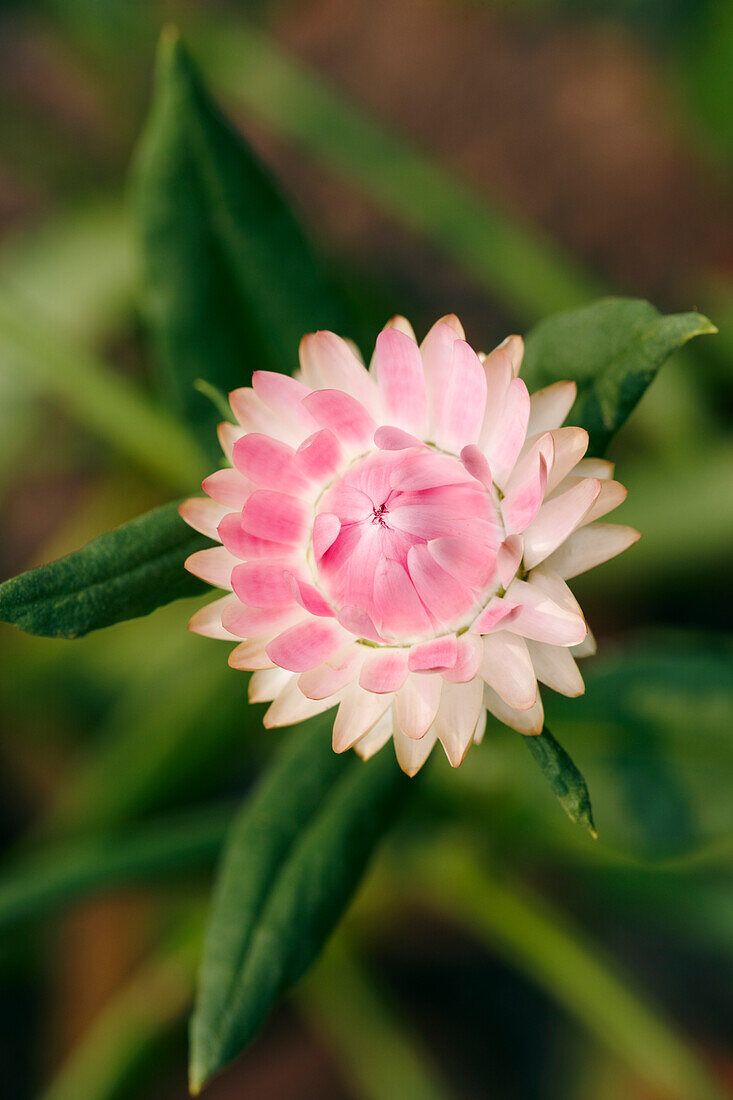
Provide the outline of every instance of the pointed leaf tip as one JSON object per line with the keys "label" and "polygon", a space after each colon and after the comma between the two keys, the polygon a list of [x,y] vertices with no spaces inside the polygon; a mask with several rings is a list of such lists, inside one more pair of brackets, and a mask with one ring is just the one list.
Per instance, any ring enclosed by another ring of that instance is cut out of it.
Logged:
{"label": "pointed leaf tip", "polygon": [[569,755],[557,741],[548,729],[544,727],[541,734],[524,738],[526,744],[550,784],[553,791],[570,819],[584,828],[594,840],[599,838],[594,822],[590,798],[585,779]]}

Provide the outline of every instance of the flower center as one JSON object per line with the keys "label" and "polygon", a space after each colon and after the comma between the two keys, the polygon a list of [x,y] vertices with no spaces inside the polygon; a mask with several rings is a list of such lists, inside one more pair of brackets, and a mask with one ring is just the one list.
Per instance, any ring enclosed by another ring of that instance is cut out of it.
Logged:
{"label": "flower center", "polygon": [[405,644],[466,626],[495,588],[496,554],[504,534],[492,496],[481,483],[470,476],[457,458],[426,448],[414,448],[398,451],[377,451],[356,461],[325,491],[315,510],[334,536],[325,551],[314,545],[317,580],[332,605],[340,611],[348,610],[348,619],[373,624],[374,635],[389,643]]}

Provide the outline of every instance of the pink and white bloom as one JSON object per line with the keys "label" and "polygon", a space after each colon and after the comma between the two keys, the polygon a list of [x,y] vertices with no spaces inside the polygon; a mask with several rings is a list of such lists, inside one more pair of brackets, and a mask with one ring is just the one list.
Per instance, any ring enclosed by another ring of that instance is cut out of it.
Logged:
{"label": "pink and white bloom", "polygon": [[307,335],[301,343],[299,377],[256,371],[252,387],[235,390],[229,397],[238,424],[222,423],[219,440],[230,464],[202,483],[207,497],[188,500],[179,509],[186,522],[221,544],[190,556],[187,569],[228,594],[196,612],[189,626],[193,632],[238,642],[228,661],[233,668],[251,671],[250,700],[270,702],[264,726],[285,726],[338,706],[332,735],[335,752],[353,747],[365,760],[392,738],[400,767],[413,776],[439,740],[454,767],[483,735],[487,711],[528,736],[542,732],[543,710],[538,681],[568,696],[585,690],[575,658],[595,652],[595,644],[566,581],[623,551],[640,537],[634,529],[598,521],[624,500],[627,491],[614,479],[610,462],[584,458],[589,438],[582,428],[561,427],[576,397],[576,384],[565,380],[530,395],[519,377],[523,340],[512,335],[487,356],[472,351],[456,316],[437,321],[419,347],[408,321],[398,316],[380,333],[369,370],[351,344],[328,331]]}

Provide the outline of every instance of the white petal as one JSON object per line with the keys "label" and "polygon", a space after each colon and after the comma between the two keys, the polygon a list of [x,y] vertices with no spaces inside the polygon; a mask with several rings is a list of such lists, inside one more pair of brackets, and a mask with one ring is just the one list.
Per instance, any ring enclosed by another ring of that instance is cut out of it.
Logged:
{"label": "white petal", "polygon": [[540,693],[538,692],[534,706],[526,710],[518,710],[510,707],[487,685],[484,689],[484,705],[502,722],[521,733],[527,735],[534,735],[542,732],[544,720],[544,713]]}
{"label": "white petal", "polygon": [[239,604],[237,597],[233,595],[228,595],[224,597],[209,603],[195,612],[188,624],[188,629],[192,632],[207,637],[235,641],[239,639],[222,625],[222,614],[224,610]]}
{"label": "white petal", "polygon": [[394,719],[392,708],[383,715],[383,716],[370,731],[353,746],[357,754],[365,761],[382,748],[393,735]]}
{"label": "white petal", "polygon": [[221,541],[217,532],[218,526],[224,516],[231,512],[231,508],[225,505],[220,504],[209,498],[202,498],[194,497],[184,501],[178,508],[179,513],[186,523],[195,530],[219,542]]}
{"label": "white petal", "polygon": [[457,767],[462,762],[471,743],[483,704],[483,681],[477,676],[473,681],[465,684],[445,683],[443,689],[439,710],[433,727],[442,745],[452,767]]}
{"label": "white petal", "polygon": [[264,716],[263,721],[265,728],[273,728],[291,725],[327,711],[338,704],[341,698],[341,692],[325,700],[315,701],[307,699],[303,696],[297,684],[297,677],[293,674],[292,679],[274,701]]}
{"label": "white petal", "polygon": [[508,631],[500,631],[483,637],[484,653],[479,672],[483,680],[510,706],[516,709],[527,710],[535,704],[537,693],[537,685],[535,673],[528,650],[527,644],[523,638]]}
{"label": "white petal", "polygon": [[407,737],[399,728],[395,727],[393,736],[396,757],[400,767],[408,776],[414,776],[424,764],[433,748],[436,740],[436,732],[431,729],[425,736],[418,740]]}
{"label": "white petal", "polygon": [[526,644],[538,679],[552,689],[567,696],[574,697],[581,695],[585,689],[582,677],[569,649],[529,640]]}
{"label": "white petal", "polygon": [[333,747],[335,752],[342,752],[351,747],[361,738],[370,731],[391,705],[394,699],[394,694],[374,694],[361,688],[357,683],[352,683],[345,689],[333,727]]}
{"label": "white petal", "polygon": [[527,431],[529,436],[559,428],[566,418],[575,400],[577,393],[577,385],[571,381],[560,381],[535,392],[531,395],[530,404],[530,417]]}
{"label": "white petal", "polygon": [[248,696],[250,703],[271,702],[286,688],[293,678],[293,674],[281,668],[272,668],[254,672],[249,681]]}
{"label": "white petal", "polygon": [[589,627],[586,637],[583,642],[576,646],[570,647],[569,652],[577,659],[595,655],[597,651],[597,642],[592,632]]}
{"label": "white petal", "polygon": [[627,549],[640,538],[640,533],[631,527],[599,523],[595,523],[589,526],[580,528],[557,550],[547,560],[547,564],[565,579],[569,579],[611,559]]}
{"label": "white petal", "polygon": [[396,697],[396,712],[397,724],[404,735],[412,739],[420,739],[425,736],[434,721],[439,706],[443,681],[438,673],[411,673]]}
{"label": "white petal", "polygon": [[270,669],[276,667],[267,654],[265,649],[268,639],[244,640],[230,652],[228,660],[229,667],[239,670],[250,671]]}
{"label": "white petal", "polygon": [[570,426],[554,430],[552,434],[555,448],[554,453],[554,462],[548,478],[547,494],[551,493],[579,462],[587,450],[589,439],[588,434],[584,429]]}
{"label": "white petal", "polygon": [[580,524],[596,502],[601,492],[601,481],[593,478],[584,478],[561,495],[544,503],[536,516],[524,533],[524,558],[525,566],[530,569],[537,565],[546,558],[565,541]]}

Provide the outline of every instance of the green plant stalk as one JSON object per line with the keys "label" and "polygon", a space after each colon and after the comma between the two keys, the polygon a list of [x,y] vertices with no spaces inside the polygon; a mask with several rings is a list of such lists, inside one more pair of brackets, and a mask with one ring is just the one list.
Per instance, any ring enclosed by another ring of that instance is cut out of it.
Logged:
{"label": "green plant stalk", "polygon": [[400,890],[411,885],[426,903],[443,914],[447,920],[458,923],[529,976],[604,1044],[646,1081],[676,1100],[724,1100],[724,1095],[683,1040],[657,1009],[652,1008],[604,959],[598,947],[573,928],[568,919],[539,896],[499,878],[456,836],[452,842],[432,847],[400,875]]}
{"label": "green plant stalk", "polygon": [[111,371],[84,348],[77,346],[7,294],[0,296],[0,353],[3,365],[26,386],[49,398],[105,442],[110,444],[162,483],[177,490],[195,488],[207,471],[205,460],[190,435],[172,416],[159,409],[129,381]]}
{"label": "green plant stalk", "polygon": [[383,1100],[386,1095],[417,1100],[449,1100],[453,1093],[441,1078],[421,1040],[411,1033],[401,1015],[380,990],[346,944],[343,934],[338,934],[329,944],[305,980],[297,987],[295,997],[296,1005],[307,1022],[325,1042],[337,1063],[343,1066],[352,1092],[357,1100]]}

